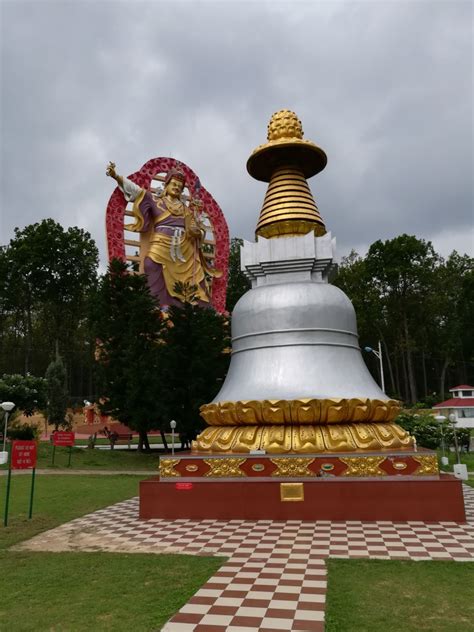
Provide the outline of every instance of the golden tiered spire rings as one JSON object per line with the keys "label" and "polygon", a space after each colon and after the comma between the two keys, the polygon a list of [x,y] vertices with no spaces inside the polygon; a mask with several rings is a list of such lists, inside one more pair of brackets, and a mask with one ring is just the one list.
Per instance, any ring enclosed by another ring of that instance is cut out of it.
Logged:
{"label": "golden tiered spire rings", "polygon": [[247,170],[255,179],[270,182],[264,201],[256,231],[257,235],[268,238],[299,235],[314,231],[317,236],[325,234],[326,230],[306,179],[323,170],[327,162],[326,153],[312,142],[304,139],[302,125],[295,113],[288,110],[282,110],[272,115],[268,128],[267,143],[256,148],[247,162]]}

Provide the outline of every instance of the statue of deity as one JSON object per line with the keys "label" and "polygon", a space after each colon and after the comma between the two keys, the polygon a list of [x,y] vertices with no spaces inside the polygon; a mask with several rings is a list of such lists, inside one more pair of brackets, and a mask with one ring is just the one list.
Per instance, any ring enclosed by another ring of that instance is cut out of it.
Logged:
{"label": "statue of deity", "polygon": [[192,198],[188,205],[181,199],[186,182],[184,173],[178,169],[171,169],[165,178],[164,189],[156,201],[150,191],[142,188],[127,178],[116,173],[115,164],[110,162],[106,171],[107,175],[115,179],[127,202],[133,202],[134,223],[126,226],[126,230],[149,234],[148,246],[144,262],[144,268],[151,294],[158,298],[162,309],[172,305],[181,304],[184,298],[179,289],[186,287],[191,288],[198,304],[202,306],[210,306],[210,281],[214,277],[220,277],[222,273],[209,265],[203,255],[202,247],[206,231],[198,217],[201,201]]}

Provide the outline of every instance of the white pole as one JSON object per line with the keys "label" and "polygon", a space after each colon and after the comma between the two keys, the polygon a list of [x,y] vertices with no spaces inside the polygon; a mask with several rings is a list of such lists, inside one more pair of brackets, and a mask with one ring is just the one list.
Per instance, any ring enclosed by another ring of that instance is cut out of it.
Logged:
{"label": "white pole", "polygon": [[175,420],[171,420],[170,425],[172,432],[172,456],[174,456],[174,440],[175,434],[176,422]]}
{"label": "white pole", "polygon": [[457,434],[456,429],[456,425],[457,421],[456,416],[452,413],[450,414],[449,414],[448,418],[452,425],[453,431],[453,435],[455,446],[456,459],[458,464],[461,464],[460,454]]}
{"label": "white pole", "polygon": [[379,339],[378,346],[378,353],[380,365],[381,379],[382,391],[385,392],[385,386],[384,373],[383,362],[382,353],[381,342]]}
{"label": "white pole", "polygon": [[3,452],[7,451],[6,450],[6,442],[7,430],[7,426],[9,414],[10,413],[6,411],[4,412],[5,418],[4,430],[3,445]]}

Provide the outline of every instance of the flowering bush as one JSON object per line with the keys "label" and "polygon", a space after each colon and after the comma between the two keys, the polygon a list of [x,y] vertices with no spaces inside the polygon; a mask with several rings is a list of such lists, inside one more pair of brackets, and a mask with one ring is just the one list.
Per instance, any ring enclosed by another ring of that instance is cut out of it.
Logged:
{"label": "flowering bush", "polygon": [[[442,444],[443,435],[446,448],[454,446],[454,433],[452,425],[448,420],[439,424],[431,413],[415,413],[403,412],[396,418],[395,422],[415,437],[418,445],[426,448],[435,449],[439,448]],[[466,428],[456,428],[458,442],[461,449],[469,450],[470,433],[470,429]]]}

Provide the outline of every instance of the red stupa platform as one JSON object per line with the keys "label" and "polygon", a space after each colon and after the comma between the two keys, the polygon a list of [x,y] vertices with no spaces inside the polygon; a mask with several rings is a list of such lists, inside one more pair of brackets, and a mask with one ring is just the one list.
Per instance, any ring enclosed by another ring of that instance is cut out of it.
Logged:
{"label": "red stupa platform", "polygon": [[409,521],[442,522],[446,521],[465,522],[465,512],[461,481],[450,475],[439,473],[436,453],[426,450],[418,451],[297,455],[265,454],[179,455],[160,459],[160,476],[140,482],[140,518],[192,519],[311,520]]}

